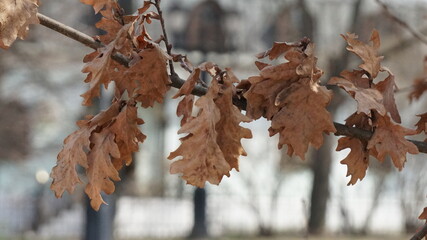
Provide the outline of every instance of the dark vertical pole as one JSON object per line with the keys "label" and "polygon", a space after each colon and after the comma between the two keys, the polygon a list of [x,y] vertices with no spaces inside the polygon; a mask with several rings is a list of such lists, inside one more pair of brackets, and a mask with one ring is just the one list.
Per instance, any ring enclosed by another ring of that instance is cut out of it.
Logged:
{"label": "dark vertical pole", "polygon": [[[192,231],[189,237],[190,238],[200,238],[207,237],[208,235],[206,221],[206,190],[203,188],[197,188],[194,192],[193,202],[194,206],[194,223]],[[206,72],[202,72],[201,79],[204,82],[208,84],[209,79],[208,81],[207,75],[208,76]],[[207,58],[206,53],[204,53],[202,62],[206,61]]]}
{"label": "dark vertical pole", "polygon": [[[321,234],[324,229],[327,209],[327,205],[330,194],[329,189],[329,177],[330,173],[332,156],[331,149],[333,149],[330,136],[325,136],[324,143],[319,150],[312,155],[312,160],[313,162],[311,168],[314,175],[311,195],[310,214],[308,225],[308,231],[312,234]],[[349,52],[344,49],[337,59],[332,59],[330,74],[326,79],[328,79],[332,76],[338,76],[341,70],[345,69],[349,61]],[[355,28],[360,12],[362,0],[358,0],[354,3],[353,12],[353,17],[350,23],[350,32],[354,32]],[[338,93],[339,94],[334,94],[334,98],[328,107],[328,111],[334,114],[339,105],[342,95]]]}
{"label": "dark vertical pole", "polygon": [[116,202],[113,196],[103,194],[103,198],[109,205],[103,205],[98,212],[92,209],[89,202],[89,200],[86,196],[86,217],[87,221],[85,227],[85,233],[84,240],[113,240],[114,230],[114,222],[115,210]]}
{"label": "dark vertical pole", "polygon": [[205,189],[201,188],[197,188],[194,193],[194,200],[193,198],[194,206],[194,223],[192,231],[189,237],[190,238],[201,238],[206,237],[208,236],[206,222],[206,193]]}
{"label": "dark vertical pole", "polygon": [[[85,206],[86,204],[86,222],[84,230],[84,240],[114,240],[114,221],[116,210],[116,204],[119,191],[119,184],[116,184],[116,195],[110,195],[102,194],[104,201],[108,203],[108,205],[104,205],[97,211],[93,210],[90,205],[90,200],[86,197]],[[101,110],[106,109],[110,105],[111,99],[103,93],[102,93],[99,101],[95,101],[93,111],[97,113]],[[133,7],[132,5],[132,1],[128,0],[120,0],[121,7],[123,8],[126,14],[131,13]],[[92,18],[88,20],[92,25],[99,20],[99,16]],[[122,177],[122,181],[125,181],[124,177]]]}

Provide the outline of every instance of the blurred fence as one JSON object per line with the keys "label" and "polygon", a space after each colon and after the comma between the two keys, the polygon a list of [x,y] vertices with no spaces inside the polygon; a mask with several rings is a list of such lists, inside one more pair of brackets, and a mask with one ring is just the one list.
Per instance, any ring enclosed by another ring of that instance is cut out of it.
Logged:
{"label": "blurred fence", "polygon": [[[258,234],[260,226],[268,227],[275,233],[292,232],[303,237],[306,227],[306,205],[302,199],[287,197],[282,197],[278,199],[276,207],[271,208],[269,196],[258,196],[250,201],[242,199],[238,196],[220,195],[212,195],[208,197],[207,212],[207,221],[209,234],[214,237],[228,235],[245,236]],[[40,207],[49,212],[49,207],[53,209],[62,201],[46,196],[38,199],[34,197],[0,195],[0,239],[4,238],[21,237],[25,239],[79,239],[83,233],[85,221],[85,208],[79,203],[68,208],[64,208],[56,213],[45,214],[40,214]],[[118,209],[115,221],[115,239],[172,238],[180,238],[188,236],[193,226],[193,204],[191,199],[122,197],[118,202]],[[384,199],[377,211],[371,228],[374,232],[387,233],[398,233],[402,231],[402,220],[398,201]],[[370,200],[354,199],[347,202],[353,206],[352,225],[362,225],[364,216],[369,209]],[[329,204],[328,224],[331,231],[339,231],[342,221],[340,214],[340,204],[334,200]]]}

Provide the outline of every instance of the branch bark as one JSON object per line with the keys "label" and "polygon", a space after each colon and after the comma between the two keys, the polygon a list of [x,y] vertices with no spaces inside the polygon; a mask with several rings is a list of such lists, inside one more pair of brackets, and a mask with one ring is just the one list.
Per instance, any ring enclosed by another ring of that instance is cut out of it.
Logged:
{"label": "branch bark", "polygon": [[422,240],[424,236],[425,237],[427,234],[427,223],[426,223],[421,230],[420,230],[415,234],[412,236],[410,240]]}
{"label": "branch bark", "polygon": [[420,41],[425,44],[427,44],[427,40],[426,36],[422,34],[409,25],[408,23],[399,18],[394,14],[390,11],[389,7],[382,1],[380,0],[376,0],[377,4],[378,4],[382,7],[384,11],[391,19],[402,27],[408,30],[414,37]]}
{"label": "branch bark", "polygon": [[[103,47],[103,44],[97,41],[91,37],[75,29],[65,25],[57,21],[42,14],[38,13],[37,16],[39,18],[40,24],[50,29],[62,34],[95,50],[99,48]],[[337,130],[338,131],[334,134],[338,136],[341,135],[363,139],[370,139],[373,133],[368,131],[334,122],[334,124]],[[171,86],[175,88],[180,88],[184,84],[185,80],[181,79],[176,73],[169,76],[172,82]],[[120,54],[115,53],[111,56],[114,60],[125,66],[129,65],[130,60]],[[237,97],[233,99],[233,103],[241,109],[245,110],[246,106],[246,99]],[[427,142],[423,142],[419,141],[409,140],[417,146],[420,152],[427,153]],[[193,95],[200,96],[207,94],[207,88],[200,86],[196,86],[192,92]]]}

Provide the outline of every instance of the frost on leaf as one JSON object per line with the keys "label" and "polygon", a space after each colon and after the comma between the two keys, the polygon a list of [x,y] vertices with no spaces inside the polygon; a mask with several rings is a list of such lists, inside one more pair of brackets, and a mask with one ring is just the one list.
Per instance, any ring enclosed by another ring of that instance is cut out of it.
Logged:
{"label": "frost on leaf", "polygon": [[372,42],[372,46],[361,41],[357,40],[358,36],[354,34],[347,33],[346,35],[341,36],[347,41],[348,45],[347,50],[351,51],[360,57],[364,62],[359,67],[364,70],[368,72],[372,78],[375,78],[378,74],[380,70],[381,62],[383,58],[382,56],[378,56],[378,50],[380,46],[380,39],[378,31],[373,30],[370,40]]}
{"label": "frost on leaf", "polygon": [[260,69],[260,75],[251,77],[247,81],[251,87],[243,94],[247,101],[247,116],[256,119],[262,116],[271,121],[270,136],[280,133],[279,142],[279,149],[286,143],[288,146],[288,155],[296,154],[303,159],[309,145],[312,144],[318,149],[323,143],[323,133],[336,132],[332,119],[326,108],[330,101],[332,96],[331,92],[324,87],[319,85],[319,79],[323,72],[316,65],[317,59],[314,55],[314,45],[307,39],[303,39],[300,43],[288,44],[275,44],[273,48],[258,56],[263,57],[269,56],[271,60],[276,58],[283,54],[287,62],[274,65],[256,64]]}
{"label": "frost on leaf", "polygon": [[349,185],[354,185],[358,180],[362,180],[365,177],[369,162],[369,153],[365,150],[366,144],[362,140],[355,138],[347,137],[343,137],[339,139],[338,144],[336,151],[340,151],[347,148],[350,148],[350,153],[339,163],[347,165],[347,176],[352,176],[348,184]]}
{"label": "frost on leaf", "polygon": [[[219,75],[220,71],[213,70],[218,68],[214,67],[200,68],[217,75],[215,75],[207,94],[199,98],[195,104],[200,110],[197,116],[189,118],[177,133],[188,133],[185,137],[181,138],[181,144],[178,149],[173,152],[169,155],[168,159],[172,160],[182,155],[182,158],[172,163],[170,173],[181,173],[183,178],[188,183],[200,187],[204,187],[206,181],[215,184],[219,184],[224,175],[229,176],[229,172],[234,168],[238,171],[238,159],[240,155],[246,155],[246,154],[240,142],[242,138],[248,138],[252,137],[250,130],[239,126],[240,122],[249,122],[249,118],[241,114],[239,110],[232,103],[232,99],[235,88],[232,84],[236,79],[229,69],[222,77]],[[189,88],[183,86],[182,91],[175,96],[191,92],[191,87]],[[196,81],[196,77],[190,77],[187,84],[192,85]],[[223,83],[218,83],[220,79]]]}
{"label": "frost on leaf", "polygon": [[405,136],[417,134],[415,130],[408,129],[394,123],[391,120],[387,115],[383,117],[378,114],[375,116],[376,120],[373,125],[376,127],[375,131],[371,139],[369,140],[367,148],[370,149],[374,149],[377,153],[375,157],[380,161],[384,161],[385,157],[388,155],[390,156],[393,162],[394,166],[400,170],[403,168],[406,161],[406,153],[417,154],[419,153],[417,146],[405,139]]}
{"label": "frost on leaf", "polygon": [[120,152],[118,147],[114,140],[114,133],[113,133],[107,129],[104,129],[99,133],[94,132],[90,139],[91,143],[94,145],[88,155],[88,167],[86,172],[88,179],[88,183],[85,189],[86,193],[90,199],[90,203],[93,209],[99,210],[101,204],[105,203],[101,195],[101,191],[110,194],[114,192],[115,188],[113,181],[119,181],[120,179],[118,172],[112,162],[112,158],[120,158]]}
{"label": "frost on leaf", "polygon": [[0,48],[6,49],[10,47],[13,42],[18,38],[23,39],[26,37],[28,30],[29,24],[38,24],[39,22],[37,16],[39,1],[37,0],[2,0],[0,3]]}
{"label": "frost on leaf", "polygon": [[57,164],[52,170],[51,174],[51,178],[53,178],[53,181],[50,187],[55,193],[55,196],[58,198],[62,196],[66,189],[71,194],[74,190],[76,185],[82,182],[78,176],[76,168],[78,164],[86,169],[88,166],[87,161],[87,157],[86,153],[90,148],[90,143],[89,138],[93,129],[87,125],[87,120],[83,120],[76,122],[80,129],[74,132],[67,137],[64,141],[64,146],[60,153],[58,154],[57,159]]}

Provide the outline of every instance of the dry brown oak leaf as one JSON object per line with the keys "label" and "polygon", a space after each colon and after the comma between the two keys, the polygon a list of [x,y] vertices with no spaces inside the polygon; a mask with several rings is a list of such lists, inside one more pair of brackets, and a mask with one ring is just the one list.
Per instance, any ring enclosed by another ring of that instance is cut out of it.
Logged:
{"label": "dry brown oak leaf", "polygon": [[417,128],[416,130],[418,134],[419,133],[423,132],[427,134],[427,112],[422,114],[416,115],[421,118],[420,119],[416,124]]}
{"label": "dry brown oak leaf", "polygon": [[422,220],[426,220],[427,222],[427,207],[423,209],[423,211],[418,218]]}
{"label": "dry brown oak leaf", "polygon": [[378,56],[378,50],[380,46],[380,39],[379,34],[377,30],[373,30],[370,39],[373,45],[369,45],[361,41],[357,40],[358,36],[354,34],[347,33],[346,35],[340,35],[348,42],[347,50],[352,52],[359,56],[364,62],[358,66],[366,71],[370,74],[370,77],[375,78],[378,74],[380,70],[381,66],[381,62],[383,58],[382,56]]}
{"label": "dry brown oak leaf", "polygon": [[97,13],[101,10],[106,6],[112,5],[114,1],[112,0],[79,0],[83,3],[88,5],[92,5],[94,9],[95,13]]}
{"label": "dry brown oak leaf", "polygon": [[400,123],[401,123],[401,118],[397,108],[396,103],[394,96],[394,94],[397,89],[397,87],[394,78],[395,78],[391,71],[384,67],[382,67],[380,71],[385,72],[389,73],[388,74],[387,78],[382,81],[378,82],[374,87],[382,94],[383,98],[383,102],[385,109],[389,112],[391,117],[395,122]]}
{"label": "dry brown oak leaf", "polygon": [[89,127],[87,119],[76,122],[80,129],[69,135],[64,141],[64,147],[58,155],[57,158],[57,165],[51,170],[51,177],[53,181],[50,188],[55,194],[57,198],[61,197],[65,190],[73,194],[76,184],[82,183],[77,173],[76,169],[77,165],[88,168],[87,157],[87,152],[90,148],[90,142],[89,137],[96,126]]}
{"label": "dry brown oak leaf", "polygon": [[[196,117],[192,118],[182,126],[178,133],[187,133],[189,134],[181,139],[181,145],[173,152],[169,155],[168,159],[172,160],[181,155],[181,159],[172,163],[170,171],[172,174],[181,173],[183,178],[189,184],[199,187],[204,187],[206,181],[215,184],[219,184],[224,175],[229,176],[230,172],[233,167],[237,168],[236,161],[237,154],[244,154],[244,151],[240,144],[240,138],[245,137],[249,137],[248,129],[241,128],[237,125],[242,121],[248,120],[242,115],[238,115],[236,107],[231,103],[232,99],[226,87],[223,96],[219,96],[220,87],[216,80],[214,79],[206,95],[199,98],[194,104],[201,109]],[[231,149],[224,148],[223,144],[229,144],[233,146]],[[224,134],[225,130],[223,127],[229,128],[229,134]],[[222,116],[220,112],[230,113],[231,115]],[[214,99],[225,105],[218,106]],[[225,109],[232,105],[232,109]],[[217,100],[222,97],[226,99]]]}
{"label": "dry brown oak leaf", "polygon": [[76,166],[79,165],[87,169],[89,167],[87,161],[87,153],[91,148],[90,136],[95,129],[109,123],[119,114],[120,106],[120,102],[115,102],[106,110],[101,112],[95,116],[86,116],[87,120],[82,120],[77,122],[79,129],[72,133],[65,139],[63,148],[57,157],[57,165],[52,169],[51,174],[53,181],[50,188],[55,192],[56,197],[60,198],[66,189],[71,194],[74,190],[76,185],[81,182],[77,173]]}
{"label": "dry brown oak leaf", "polygon": [[293,84],[286,89],[286,98],[280,102],[281,109],[277,114],[273,116],[270,131],[271,136],[278,132],[280,133],[279,142],[279,149],[286,143],[288,146],[288,155],[292,156],[294,154],[298,156],[302,159],[305,159],[305,154],[310,143],[317,149],[323,144],[323,133],[335,132],[336,130],[333,124],[331,114],[325,109],[332,97],[332,93],[323,86],[321,86],[307,78]]}
{"label": "dry brown oak leaf", "polygon": [[348,185],[354,185],[358,180],[362,180],[365,177],[369,162],[369,153],[366,149],[366,145],[360,139],[348,137],[343,137],[339,139],[336,151],[340,151],[347,148],[350,148],[350,153],[339,163],[347,165],[347,176],[351,176],[350,180]]}
{"label": "dry brown oak leaf", "polygon": [[345,70],[339,74],[344,78],[332,77],[327,84],[336,85],[342,88],[354,98],[357,102],[357,113],[363,113],[371,117],[371,110],[375,110],[382,115],[386,115],[386,109],[383,103],[383,96],[379,90],[375,89],[369,88],[369,83],[366,88],[363,79],[369,81],[368,79],[362,76],[361,71],[356,71],[350,72]]}
{"label": "dry brown oak leaf", "polygon": [[170,88],[171,81],[167,72],[167,62],[170,58],[165,51],[160,48],[158,44],[152,42],[143,50],[139,52],[138,59],[125,73],[125,78],[130,82],[135,81],[137,88],[135,91],[135,99],[145,108],[153,106],[155,102],[162,103],[166,93]]}
{"label": "dry brown oak leaf", "polygon": [[116,68],[112,64],[111,56],[115,50],[123,47],[123,39],[126,39],[127,34],[130,24],[129,24],[122,27],[122,28],[117,35],[116,39],[104,47],[99,49],[93,53],[89,54],[85,57],[85,60],[89,60],[83,68],[81,72],[88,74],[84,82],[89,83],[89,88],[86,92],[81,95],[84,99],[82,104],[85,106],[90,106],[94,97],[100,96],[100,86],[103,85],[107,88],[112,79],[111,80],[111,76],[115,74]]}
{"label": "dry brown oak leaf", "polygon": [[417,100],[421,97],[423,93],[427,91],[427,56],[425,56],[424,59],[424,72],[423,76],[415,79],[412,88],[412,90],[409,95],[409,100],[412,102],[414,99]]}
{"label": "dry brown oak leaf", "polygon": [[417,133],[416,130],[408,129],[394,123],[391,120],[387,115],[381,117],[379,114],[375,114],[375,122],[374,120],[375,131],[368,143],[367,149],[375,150],[377,154],[373,155],[380,161],[383,162],[386,156],[389,155],[390,156],[395,167],[402,170],[406,161],[406,153],[419,154],[418,147],[404,137],[408,135],[413,135]]}
{"label": "dry brown oak leaf", "polygon": [[90,199],[90,203],[93,209],[99,210],[101,204],[105,203],[101,195],[101,190],[107,194],[110,194],[114,192],[115,188],[114,184],[112,180],[116,181],[120,180],[119,174],[112,162],[112,158],[120,159],[120,151],[114,139],[116,135],[107,128],[104,128],[100,133],[94,132],[90,138],[90,140],[93,145],[87,157],[88,161],[88,167],[86,171],[88,179],[88,184],[86,185],[85,192]]}
{"label": "dry brown oak leaf", "polygon": [[37,16],[39,1],[37,0],[0,0],[0,48],[6,49],[10,47],[12,43],[16,40],[16,38],[24,39],[27,35],[29,24],[38,24],[39,22]]}
{"label": "dry brown oak leaf", "polygon": [[250,130],[239,125],[242,122],[248,122],[252,121],[248,116],[243,115],[237,107],[233,105],[232,100],[235,89],[233,83],[239,82],[230,69],[226,69],[227,73],[224,78],[223,91],[215,100],[215,103],[219,109],[221,117],[219,122],[216,124],[217,138],[217,142],[223,154],[225,159],[229,164],[231,168],[235,168],[239,172],[239,165],[238,160],[240,156],[246,156],[247,154],[241,144],[241,139],[244,138],[248,139],[253,137]]}
{"label": "dry brown oak leaf", "polygon": [[143,143],[146,137],[140,130],[138,126],[143,124],[145,122],[143,120],[137,117],[137,107],[133,104],[128,103],[121,111],[117,116],[113,124],[108,129],[115,134],[115,141],[119,148],[120,154],[120,158],[113,159],[113,164],[117,170],[120,170],[123,165],[129,166],[132,161],[132,152],[139,152],[139,143]]}
{"label": "dry brown oak leaf", "polygon": [[325,109],[332,97],[331,92],[318,84],[318,80],[323,72],[315,66],[317,60],[314,56],[314,45],[303,39],[300,43],[282,44],[276,43],[273,48],[259,55],[258,57],[264,57],[269,56],[271,60],[283,54],[288,62],[275,65],[256,63],[260,71],[260,76],[251,77],[247,80],[250,84],[249,90],[243,94],[247,101],[247,115],[252,118],[256,119],[262,116],[273,122],[269,130],[271,136],[280,133],[279,141],[278,145],[280,149],[284,144],[288,144],[288,155],[294,154],[299,156],[303,159],[310,143],[318,149],[323,142],[323,133],[336,132],[331,116]]}
{"label": "dry brown oak leaf", "polygon": [[195,68],[185,82],[181,87],[177,93],[173,96],[174,99],[180,97],[180,96],[184,96],[184,97],[178,104],[177,108],[176,113],[178,117],[182,116],[182,118],[180,124],[182,126],[187,122],[188,122],[192,115],[194,99],[194,95],[191,95],[191,93],[194,88],[199,80],[201,71],[200,72],[200,68]]}

